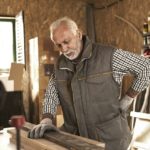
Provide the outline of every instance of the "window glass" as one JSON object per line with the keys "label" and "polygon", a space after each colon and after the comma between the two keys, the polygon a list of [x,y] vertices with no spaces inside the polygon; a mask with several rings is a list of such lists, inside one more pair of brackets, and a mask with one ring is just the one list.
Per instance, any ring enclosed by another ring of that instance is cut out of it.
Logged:
{"label": "window glass", "polygon": [[10,68],[11,62],[15,61],[14,60],[13,53],[13,46],[14,48],[13,41],[14,41],[13,36],[13,23],[11,22],[5,21],[7,22],[3,21],[0,21],[0,69],[8,70],[6,69]]}

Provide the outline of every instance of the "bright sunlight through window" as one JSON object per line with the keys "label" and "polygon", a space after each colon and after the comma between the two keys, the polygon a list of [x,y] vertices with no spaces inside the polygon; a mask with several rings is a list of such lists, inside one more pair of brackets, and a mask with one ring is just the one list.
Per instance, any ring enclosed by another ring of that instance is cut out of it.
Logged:
{"label": "bright sunlight through window", "polygon": [[10,68],[11,62],[13,62],[13,24],[12,22],[2,21],[0,23],[0,69],[2,70],[6,70]]}

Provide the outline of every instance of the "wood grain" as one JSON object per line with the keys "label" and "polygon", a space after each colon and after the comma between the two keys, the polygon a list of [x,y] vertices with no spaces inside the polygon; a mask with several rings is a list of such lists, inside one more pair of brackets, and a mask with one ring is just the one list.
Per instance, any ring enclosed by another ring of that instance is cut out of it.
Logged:
{"label": "wood grain", "polygon": [[[100,150],[104,150],[104,144],[97,141],[92,140],[78,136],[67,133],[60,131],[61,132],[56,132],[50,131],[52,132],[46,132],[43,137],[44,138],[38,139],[30,139],[27,137],[28,131],[35,125],[27,122],[26,122],[22,130],[21,129],[21,134],[22,144],[21,144],[24,149],[25,150],[30,150],[34,149],[39,150],[57,150],[55,149],[64,150]],[[12,131],[8,131],[12,134],[12,142],[15,142],[15,130],[10,130]]]}

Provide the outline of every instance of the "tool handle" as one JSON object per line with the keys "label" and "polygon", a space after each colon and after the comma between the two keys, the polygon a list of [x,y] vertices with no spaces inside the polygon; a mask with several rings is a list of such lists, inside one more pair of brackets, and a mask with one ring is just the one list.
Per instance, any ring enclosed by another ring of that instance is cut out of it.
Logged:
{"label": "tool handle", "polygon": [[24,125],[25,121],[25,117],[22,115],[15,115],[17,116],[12,116],[9,122],[11,126],[15,127],[16,129],[16,149],[19,150],[20,150],[21,145],[20,134],[20,128]]}
{"label": "tool handle", "polygon": [[14,117],[13,115],[9,121],[9,124],[14,127],[19,129],[20,128],[24,125],[25,121],[25,117],[22,115],[15,115]]}

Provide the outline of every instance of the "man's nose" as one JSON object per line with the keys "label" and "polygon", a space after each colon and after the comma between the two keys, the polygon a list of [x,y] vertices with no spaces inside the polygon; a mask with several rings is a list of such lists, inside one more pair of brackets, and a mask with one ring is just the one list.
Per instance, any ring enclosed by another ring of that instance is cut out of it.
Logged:
{"label": "man's nose", "polygon": [[63,44],[61,45],[62,51],[63,53],[67,51],[68,49],[67,44]]}

